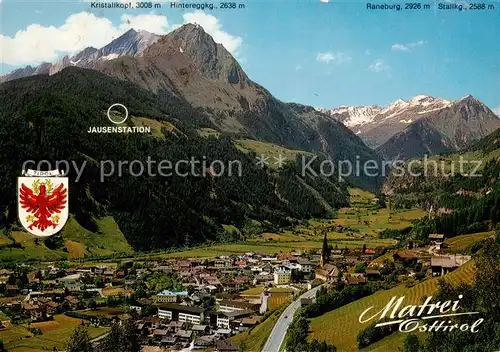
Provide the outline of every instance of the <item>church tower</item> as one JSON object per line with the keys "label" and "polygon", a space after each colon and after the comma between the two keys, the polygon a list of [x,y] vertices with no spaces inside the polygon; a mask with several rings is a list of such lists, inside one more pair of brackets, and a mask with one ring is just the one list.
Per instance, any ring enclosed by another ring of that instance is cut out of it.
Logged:
{"label": "church tower", "polygon": [[328,249],[327,234],[325,230],[324,234],[323,243],[321,254],[321,257],[320,264],[322,268],[327,262],[329,258],[328,257]]}

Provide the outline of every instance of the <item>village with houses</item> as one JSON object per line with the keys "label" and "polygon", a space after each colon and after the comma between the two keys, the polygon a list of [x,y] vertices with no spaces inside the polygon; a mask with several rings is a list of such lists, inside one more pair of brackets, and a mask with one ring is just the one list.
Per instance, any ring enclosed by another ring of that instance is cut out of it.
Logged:
{"label": "village with houses", "polygon": [[[110,326],[133,319],[143,351],[194,350],[239,351],[235,337],[263,323],[273,313],[282,310],[295,300],[300,300],[300,305],[312,304],[315,299],[299,299],[300,295],[321,284],[331,288],[365,284],[371,281],[380,281],[395,285],[408,280],[420,280],[449,273],[469,261],[471,256],[458,254],[439,254],[443,247],[444,235],[434,234],[429,236],[430,243],[421,247],[415,244],[389,251],[383,248],[331,248],[325,233],[322,250],[312,251],[295,251],[273,255],[254,253],[237,254],[212,258],[198,258],[174,260],[140,260],[127,259],[93,264],[89,263],[69,266],[56,263],[21,264],[14,267],[0,269],[0,338],[13,346],[41,336],[54,324],[71,321],[91,327],[95,345],[108,332]],[[26,328],[24,334],[18,331],[21,326]],[[60,350],[55,345],[52,350]]]}

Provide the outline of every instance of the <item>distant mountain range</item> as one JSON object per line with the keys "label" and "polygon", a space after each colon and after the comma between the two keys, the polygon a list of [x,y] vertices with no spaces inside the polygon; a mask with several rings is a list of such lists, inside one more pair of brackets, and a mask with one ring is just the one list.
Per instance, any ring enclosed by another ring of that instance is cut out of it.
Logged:
{"label": "distant mountain range", "polygon": [[28,66],[15,70],[8,74],[0,77],[0,82],[10,81],[11,80],[29,76],[45,74],[52,75],[67,67],[72,66],[87,68],[95,68],[100,62],[114,59],[121,56],[128,55],[132,56],[139,55],[150,45],[157,41],[160,36],[144,31],[137,31],[131,29],[119,37],[115,39],[105,46],[99,49],[92,47],[86,48],[72,57],[65,56],[57,62],[53,63],[45,62],[36,67]]}
{"label": "distant mountain range", "polygon": [[249,78],[235,59],[221,44],[217,44],[199,25],[187,24],[164,36],[160,36],[144,31],[130,30],[100,49],[89,47],[71,57],[66,56],[56,63],[44,63],[35,68],[30,66],[16,70],[0,78],[0,82],[41,74],[52,75],[70,66],[94,69],[116,78],[130,82],[158,94],[169,93],[197,108],[205,109],[217,130],[230,134],[265,141],[291,148],[315,152],[337,160],[356,161],[356,156],[360,156],[360,161],[386,159],[404,158],[457,150],[469,146],[471,142],[486,135],[500,126],[500,119],[482,103],[472,97],[455,102],[423,95],[419,95],[408,101],[399,99],[385,107],[376,106],[340,107],[331,110],[278,101],[272,94]]}
{"label": "distant mountain range", "polygon": [[[114,77],[131,82],[156,93],[167,92],[185,100],[195,107],[199,107],[210,111],[212,121],[220,131],[273,143],[286,147],[319,153],[337,160],[350,160],[354,163],[358,155],[361,162],[368,160],[379,160],[378,156],[347,128],[340,122],[308,106],[282,102],[272,96],[270,92],[250,79],[235,59],[221,44],[217,44],[199,25],[187,24],[160,38],[139,56],[123,56],[114,60],[100,62],[95,69]],[[351,181],[361,184],[367,180],[373,185],[379,183],[376,178],[364,178],[362,175]]]}
{"label": "distant mountain range", "polygon": [[359,136],[370,146],[376,148],[380,146],[384,143],[393,135],[400,131],[413,122],[419,119],[428,113],[442,109],[450,105],[450,101],[423,95],[419,95],[408,101],[399,99],[384,108],[376,105],[352,107],[342,106],[334,109],[328,110],[320,108],[319,110],[324,112],[336,119],[342,122]]}
{"label": "distant mountain range", "polygon": [[[235,136],[255,139],[273,143],[289,148],[310,151],[335,160],[350,160],[355,163],[357,155],[360,161],[379,160],[379,156],[340,122],[308,106],[280,101],[264,88],[251,80],[231,54],[220,44],[216,43],[199,25],[186,24],[164,36],[158,36],[147,32],[130,30],[101,49],[88,48],[71,57],[66,57],[54,64],[45,63],[34,69],[29,67],[15,71],[3,77],[3,81],[35,74],[53,74],[69,66],[73,66],[93,69],[117,78],[134,83],[157,94],[170,94],[196,108],[203,109],[210,117],[217,130]],[[366,186],[372,189],[380,184],[380,179],[360,176],[350,180],[360,186]]]}
{"label": "distant mountain range", "polygon": [[471,145],[471,143],[485,136],[500,127],[500,118],[481,102],[475,98],[469,95],[457,101],[450,101],[424,95],[419,95],[408,101],[400,99],[386,107],[372,106],[349,107],[343,106],[330,110],[319,108],[318,110],[327,114],[337,120],[342,122],[364,140],[366,144],[375,149],[385,160],[404,159],[445,152],[461,150]]}

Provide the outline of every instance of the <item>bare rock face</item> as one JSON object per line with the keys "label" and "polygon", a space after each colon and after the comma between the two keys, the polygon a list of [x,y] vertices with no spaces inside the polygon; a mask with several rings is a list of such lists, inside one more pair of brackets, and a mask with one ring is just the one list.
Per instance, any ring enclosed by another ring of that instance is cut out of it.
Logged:
{"label": "bare rock face", "polygon": [[35,68],[28,66],[24,68],[16,70],[0,78],[0,82],[2,82],[33,75],[46,74],[52,75],[70,66],[74,66],[86,68],[94,68],[99,62],[114,59],[123,56],[135,56],[139,55],[150,45],[157,41],[160,36],[144,31],[136,31],[131,29],[121,36],[115,39],[107,45],[100,49],[88,47],[71,57],[67,55],[57,62],[53,63],[45,62]]}
{"label": "bare rock face", "polygon": [[52,66],[52,64],[48,62],[43,62],[45,63],[40,64],[32,74],[33,75],[48,75]]}
{"label": "bare rock face", "polygon": [[419,95],[408,101],[398,99],[386,107],[372,106],[351,107],[343,106],[331,110],[321,109],[334,118],[342,122],[361,138],[370,146],[374,148],[379,147],[392,137],[392,136],[406,128],[410,124],[422,118],[428,114],[445,108],[451,104],[451,102],[443,99],[423,95]]}
{"label": "bare rock face", "polygon": [[205,32],[201,26],[192,24],[186,24],[168,35],[173,41],[177,42],[183,51],[203,74],[212,79],[233,84],[244,84],[248,78],[232,55],[220,44],[216,43],[210,35]]}
{"label": "bare rock face", "polygon": [[493,113],[487,106],[477,99],[469,95],[444,108],[430,112],[392,137],[377,150],[387,160],[406,159],[445,152],[465,150],[476,141],[488,135],[500,127],[500,118]]}
{"label": "bare rock face", "polygon": [[26,66],[26,67],[18,69],[17,69],[6,75],[0,76],[0,83],[14,79],[22,78],[24,77],[31,76],[35,70],[36,69],[31,66]]}
{"label": "bare rock face", "polygon": [[[160,38],[139,56],[127,56],[99,63],[96,69],[108,75],[135,83],[144,88],[160,94],[165,91],[185,100],[193,106],[209,112],[213,123],[222,131],[274,143],[291,148],[317,152],[333,159],[352,160],[354,164],[357,155],[362,162],[370,159],[378,160],[378,156],[340,122],[313,108],[297,104],[288,104],[275,99],[270,92],[250,79],[237,61],[223,45],[218,43],[198,25],[186,24]],[[380,183],[377,177],[368,180],[361,175],[356,182],[366,182],[365,186],[373,188]]]}
{"label": "bare rock face", "polygon": [[[198,25],[186,24],[163,36],[157,36],[148,32],[130,30],[101,49],[88,48],[72,57],[65,57],[57,63],[50,66],[49,73],[53,74],[69,66],[74,66],[93,69],[122,80],[130,82],[160,95],[173,95],[208,114],[217,128],[221,131],[237,135],[241,138],[250,138],[278,144],[286,147],[319,153],[326,158],[330,158],[334,161],[349,160],[353,163],[379,159],[375,152],[369,148],[353,133],[339,121],[313,108],[297,104],[285,103],[273,97],[270,92],[250,79],[237,61],[223,45],[217,42]],[[353,174],[351,181],[355,184],[374,189],[380,184],[380,178]]]}
{"label": "bare rock face", "polygon": [[348,107],[344,105],[334,109],[318,108],[318,110],[345,124],[369,146],[376,149],[383,158],[391,160],[400,158],[404,159],[450,151],[458,151],[468,147],[475,141],[487,135],[500,126],[500,119],[480,101],[469,95],[457,101],[451,101],[424,95],[419,95],[407,101],[400,99],[385,107],[373,106]]}
{"label": "bare rock face", "polygon": [[50,76],[51,75],[56,73],[69,66],[71,66],[71,62],[69,57],[66,55],[58,62],[57,63],[52,65],[49,71]]}

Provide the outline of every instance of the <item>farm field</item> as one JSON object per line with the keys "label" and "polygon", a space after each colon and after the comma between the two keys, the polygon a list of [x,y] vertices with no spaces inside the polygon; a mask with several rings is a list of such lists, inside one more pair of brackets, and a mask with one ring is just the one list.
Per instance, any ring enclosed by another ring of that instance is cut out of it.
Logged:
{"label": "farm field", "polygon": [[102,307],[104,308],[99,308],[95,310],[86,310],[76,311],[90,316],[100,317],[111,318],[125,313],[124,309],[119,308],[107,307]]}
{"label": "farm field", "polygon": [[417,208],[406,210],[393,210],[388,207],[379,209],[371,202],[375,195],[367,191],[355,188],[349,189],[351,207],[347,208],[341,208],[336,216],[335,223],[357,229],[362,233],[370,235],[378,235],[379,232],[386,229],[401,229],[411,225],[411,220],[417,219],[423,217],[426,213],[422,210]]}
{"label": "farm field", "polygon": [[253,287],[241,292],[240,291],[240,295],[256,296],[260,296],[264,289],[264,287],[260,286],[256,287]]}
{"label": "farm field", "polygon": [[[333,247],[344,248],[362,248],[364,243],[369,248],[392,246],[397,242],[392,239],[384,239],[378,238],[379,232],[387,228],[400,229],[411,225],[411,220],[424,216],[425,212],[419,209],[415,209],[400,211],[394,211],[387,208],[378,209],[372,202],[375,194],[355,188],[349,189],[352,208],[341,208],[333,219],[312,219],[290,230],[285,230],[279,233],[264,233],[240,243],[214,244],[214,245],[169,252],[139,256],[135,259],[163,259],[213,257],[238,253],[254,252],[271,255],[290,252],[299,250],[303,251],[318,250],[322,247],[322,234],[326,231],[329,242]],[[335,231],[338,225],[349,228],[345,231]]]}
{"label": "farm field", "polygon": [[17,301],[21,301],[23,300],[25,296],[15,296],[13,297],[0,297],[0,304],[3,303],[12,303]]}
{"label": "farm field", "polygon": [[283,305],[289,303],[292,299],[292,295],[290,294],[276,294],[270,296],[268,302],[269,310],[273,311],[279,308]]}
{"label": "farm field", "polygon": [[485,232],[472,234],[462,235],[446,239],[445,239],[444,243],[450,247],[445,250],[453,253],[456,252],[463,252],[470,248],[474,244],[478,242],[487,239],[495,234],[494,230],[489,232]]}
{"label": "farm field", "polygon": [[[169,258],[180,258],[211,257],[239,253],[254,252],[268,254],[288,253],[297,250],[303,250],[320,249],[323,243],[319,239],[315,241],[289,242],[280,242],[270,243],[262,241],[249,241],[237,244],[223,244],[183,251],[155,255],[152,257]],[[358,239],[328,240],[333,246],[338,245],[339,248],[361,248],[365,243],[368,248],[373,248],[381,246],[388,246],[392,245],[396,242],[391,239],[378,239]]]}
{"label": "farm field", "polygon": [[102,294],[105,296],[110,296],[123,295],[132,294],[135,292],[131,289],[125,289],[121,287],[115,287],[109,286],[102,289]]}
{"label": "farm field", "polygon": [[360,233],[374,236],[378,236],[380,232],[386,229],[402,229],[411,225],[411,220],[420,218],[425,215],[425,211],[418,209],[399,211],[394,211],[387,208],[378,209],[360,208],[341,208],[338,213],[336,218],[334,221],[336,225],[340,225],[358,230]]}
{"label": "farm field", "polygon": [[4,245],[7,244],[12,243],[12,240],[7,237],[4,233],[0,232],[0,245]]}
{"label": "farm field", "polygon": [[[319,317],[311,319],[310,328],[311,332],[310,337],[325,341],[336,346],[339,351],[356,351],[356,338],[359,332],[368,326],[368,324],[361,324],[358,320],[360,314],[366,309],[373,306],[373,311],[378,311],[384,307],[390,300],[394,296],[405,296],[404,305],[420,303],[422,297],[432,296],[436,290],[438,278],[430,278],[409,288],[403,284],[388,290],[379,291],[374,294],[351,303],[340,308],[324,314]],[[473,261],[470,261],[444,277],[454,285],[458,285],[461,282],[469,282],[473,281],[474,265]],[[331,326],[335,326],[334,330]]]}
{"label": "farm field", "polygon": [[305,237],[300,235],[291,233],[287,231],[284,231],[286,232],[281,234],[273,233],[265,233],[261,235],[263,239],[270,241],[270,240],[274,241],[293,242],[298,242],[305,241]]}
{"label": "farm field", "polygon": [[[56,315],[53,321],[35,323],[31,323],[31,327],[38,328],[42,331],[42,335],[34,336],[27,330],[27,325],[10,325],[7,329],[0,331],[0,338],[4,343],[8,351],[12,351],[19,352],[53,350],[54,347],[59,350],[64,349],[64,344],[75,328],[81,324],[82,320],[73,318],[63,315]],[[110,328],[102,327],[97,327],[89,326],[88,329],[90,337],[95,338],[107,332]]]}

